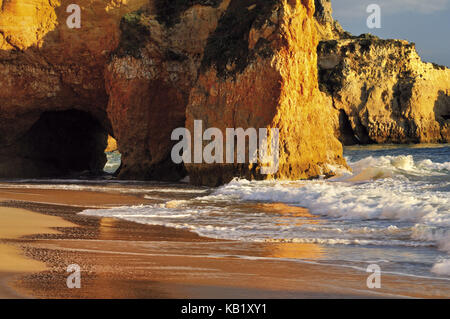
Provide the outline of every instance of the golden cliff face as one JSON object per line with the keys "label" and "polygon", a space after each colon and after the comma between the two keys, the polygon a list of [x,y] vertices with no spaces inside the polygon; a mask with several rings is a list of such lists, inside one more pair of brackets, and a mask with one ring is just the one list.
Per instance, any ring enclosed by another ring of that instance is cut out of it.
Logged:
{"label": "golden cliff face", "polygon": [[[22,130],[36,119],[43,110],[64,110],[75,108],[89,111],[101,120],[106,122],[104,117],[107,101],[104,82],[104,68],[110,54],[117,46],[120,37],[119,24],[122,16],[127,12],[137,9],[146,1],[142,0],[114,1],[94,1],[82,0],[77,2],[82,9],[82,29],[69,29],[66,24],[66,20],[69,15],[65,10],[72,1],[22,0],[9,0],[2,3],[0,14],[0,74],[2,78],[0,85],[0,94],[2,113],[1,121],[17,120],[24,121]],[[4,137],[10,134],[4,131],[5,126],[0,124],[0,131]],[[13,139],[12,128],[7,123],[6,126]]]}
{"label": "golden cliff face", "polygon": [[170,156],[172,145],[171,134],[174,129],[184,126],[186,109],[190,91],[195,82],[207,39],[214,30],[221,15],[227,7],[229,0],[216,1],[216,5],[201,6],[195,5],[175,15],[176,9],[166,13],[163,18],[158,18],[156,7],[150,6],[124,16],[121,26],[122,38],[105,72],[107,90],[109,97],[107,111],[115,136],[119,141],[119,148],[122,155],[123,164],[119,176],[125,178],[138,178],[172,180],[178,180],[186,174],[183,166],[174,164]]}
{"label": "golden cliff face", "polygon": [[342,30],[338,22],[333,20],[330,0],[316,0],[316,26],[321,41],[318,47],[319,85],[322,90],[332,102],[333,119],[336,135],[343,144],[392,143],[413,143],[450,142],[450,68],[422,62],[413,44],[400,40],[384,40],[368,34],[359,36],[354,36]]}
{"label": "golden cliff face", "polygon": [[[264,175],[260,173],[260,165],[244,164],[190,164],[186,166],[192,182],[198,184],[216,185],[228,182],[234,177],[243,177],[253,179],[273,178],[292,179],[307,178],[330,173],[327,164],[336,164],[345,165],[342,155],[342,147],[333,134],[332,125],[324,118],[329,118],[331,108],[318,88],[317,75],[317,37],[313,18],[314,8],[314,1],[255,1],[239,1],[232,0],[213,35],[208,40],[198,80],[191,93],[186,113],[186,126],[192,133],[194,120],[202,120],[205,128],[216,127],[222,130],[224,137],[226,128],[278,128],[280,132],[280,155],[278,172],[272,175]],[[235,59],[238,52],[240,59]]]}
{"label": "golden cliff face", "polygon": [[[61,174],[72,168],[79,169],[79,167],[55,167],[54,163],[60,163],[57,157],[61,155],[56,149],[51,149],[50,142],[43,139],[47,132],[33,130],[54,116],[44,116],[45,112],[71,112],[75,110],[82,111],[95,119],[104,130],[112,131],[106,114],[107,98],[104,81],[104,69],[110,54],[117,46],[120,38],[119,23],[125,13],[135,10],[148,1],[140,0],[119,1],[115,0],[101,1],[80,0],[82,28],[78,29],[71,29],[65,24],[69,14],[65,8],[74,1],[40,0],[2,0],[0,7],[0,147],[0,176],[24,176],[28,177]],[[86,164],[82,169],[100,169],[104,159],[100,151],[104,143],[99,140],[97,146],[93,147],[89,140],[106,139],[106,134],[97,134],[97,125],[90,126],[93,135],[82,137],[88,139],[79,147],[88,147],[99,152],[85,158]],[[68,137],[60,143],[70,143],[77,137],[61,127],[59,135]],[[32,143],[31,131],[36,136],[42,135],[42,142]],[[91,150],[81,149],[72,152],[82,152],[91,153]],[[66,116],[61,113],[61,123],[65,123]],[[81,121],[85,115],[73,115]]]}
{"label": "golden cliff face", "polygon": [[15,48],[23,50],[35,45],[39,47],[43,45],[43,39],[47,33],[55,29],[57,25],[57,18],[55,8],[50,3],[50,1],[42,0],[18,1],[13,1],[3,0],[0,4],[0,28],[1,32],[0,37],[0,50],[11,50]]}
{"label": "golden cliff face", "polygon": [[[340,144],[333,134],[345,143],[426,142],[449,142],[450,94],[449,69],[421,61],[413,46],[403,41],[378,39],[370,36],[354,37],[344,31],[331,16],[330,0],[193,0],[189,2],[174,2],[162,0],[137,0],[77,1],[82,11],[80,29],[71,29],[66,25],[68,1],[20,0],[2,0],[0,8],[0,177],[30,177],[66,174],[74,170],[100,171],[105,160],[103,152],[109,134],[117,139],[122,158],[121,178],[177,180],[188,172],[193,183],[213,185],[224,183],[235,177],[296,179],[330,174],[329,165],[345,165]],[[226,128],[278,128],[280,147],[279,171],[271,175],[260,174],[261,164],[203,164],[175,165],[170,157],[172,145],[171,134],[175,128],[185,126],[192,131],[194,120],[201,120],[205,128],[216,127],[225,132]]]}
{"label": "golden cliff face", "polygon": [[325,40],[338,39],[351,35],[345,31],[341,26],[338,21],[334,20],[332,16],[332,5],[331,0],[315,0],[315,11],[314,15],[317,33],[320,40]]}
{"label": "golden cliff face", "polygon": [[194,183],[217,185],[237,176],[253,178],[306,178],[330,173],[327,164],[344,164],[341,145],[335,138],[329,121],[331,106],[318,89],[316,49],[318,38],[314,20],[314,0],[298,0],[194,0],[187,3],[158,0],[137,0],[77,1],[82,11],[80,29],[69,29],[66,24],[68,1],[20,0],[2,0],[0,7],[0,176],[22,176],[26,177],[56,175],[78,170],[99,170],[104,163],[104,153],[108,133],[116,138],[122,157],[120,176],[124,178],[177,180],[185,174],[183,165],[173,165],[170,158],[172,130],[183,125],[191,128],[193,118],[201,120],[209,127],[228,128],[280,128],[280,170],[273,176],[262,176],[257,166],[190,165],[188,169]]}
{"label": "golden cliff face", "polygon": [[365,36],[339,40],[322,42],[319,46],[320,83],[322,90],[328,93],[333,100],[336,130],[340,140],[347,144],[362,143],[409,143],[450,142],[450,69],[432,64],[422,62],[415,49],[414,44],[398,40],[385,40]]}

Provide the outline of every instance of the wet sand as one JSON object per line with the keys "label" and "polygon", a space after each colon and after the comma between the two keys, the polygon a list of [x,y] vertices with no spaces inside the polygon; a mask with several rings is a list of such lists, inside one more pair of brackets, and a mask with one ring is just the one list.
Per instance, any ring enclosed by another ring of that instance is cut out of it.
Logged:
{"label": "wet sand", "polygon": [[[7,269],[0,272],[0,297],[25,296],[40,298],[341,298],[418,297],[450,298],[449,281],[402,276],[382,275],[382,289],[368,289],[366,285],[367,273],[351,268],[321,265],[314,262],[323,254],[323,247],[315,244],[281,243],[249,243],[208,239],[186,231],[157,226],[144,225],[108,218],[98,218],[76,215],[82,210],[82,206],[114,206],[149,202],[139,196],[82,191],[34,190],[12,189],[0,189],[1,206],[0,217],[6,211],[11,227],[0,228],[1,244],[8,248],[9,252],[0,251],[0,256],[9,255],[22,260],[16,264],[29,264],[27,271],[18,271],[13,279]],[[78,264],[81,268],[81,289],[67,289],[67,266],[71,264]],[[265,209],[284,210],[290,213],[309,214],[304,208],[294,212],[292,208],[278,204]],[[20,227],[29,216],[36,218],[36,227]],[[11,228],[20,230],[20,234],[8,235]],[[294,262],[293,258],[306,258],[309,262]],[[21,208],[20,212],[14,217],[12,208]],[[58,218],[54,220],[43,220],[48,217]],[[9,278],[8,287],[3,278]],[[79,207],[73,207],[68,203],[74,203]]]}
{"label": "wet sand", "polygon": [[47,270],[45,263],[25,257],[21,249],[7,244],[9,242],[20,239],[22,236],[45,233],[50,234],[59,234],[53,227],[77,227],[77,226],[58,217],[44,215],[18,208],[0,207],[0,298],[16,298],[21,296],[8,287],[8,282],[12,280],[20,274],[39,272]]}

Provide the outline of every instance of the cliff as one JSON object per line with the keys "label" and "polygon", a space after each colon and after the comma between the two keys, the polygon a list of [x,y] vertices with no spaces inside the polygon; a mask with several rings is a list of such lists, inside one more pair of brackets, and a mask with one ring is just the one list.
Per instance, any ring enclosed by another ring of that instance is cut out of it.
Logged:
{"label": "cliff", "polygon": [[[13,0],[2,2],[0,14],[0,85],[0,177],[58,176],[79,170],[99,171],[105,160],[104,152],[108,134],[114,137],[122,154],[121,178],[176,180],[186,174],[185,166],[173,163],[170,154],[174,142],[169,138],[173,129],[184,126],[191,128],[193,118],[203,120],[208,127],[280,127],[281,145],[279,178],[306,178],[329,173],[327,164],[344,164],[341,145],[333,136],[331,123],[321,120],[330,116],[331,107],[322,107],[328,101],[318,89],[316,49],[318,38],[313,17],[314,1],[277,1],[198,0],[184,1],[142,0],[78,1],[82,14],[81,29],[69,29],[66,24],[68,1]],[[237,176],[261,178],[257,165],[227,168],[220,165],[193,165],[187,167],[194,183],[216,185]],[[218,172],[210,181],[206,176],[212,171]]]}
{"label": "cliff", "polygon": [[316,11],[317,28],[321,38],[318,48],[319,86],[332,100],[336,135],[344,144],[393,143],[421,143],[450,142],[450,69],[430,63],[422,62],[413,43],[400,40],[385,40],[369,35],[354,36],[342,30],[339,24],[332,18],[331,3],[327,0],[316,0],[316,7],[322,9]]}
{"label": "cliff", "polygon": [[186,174],[184,166],[173,163],[170,155],[174,143],[171,139],[171,134],[174,129],[185,126],[186,110],[190,92],[195,83],[207,40],[216,27],[220,17],[227,7],[229,0],[223,1],[191,1],[190,5],[177,2],[167,6],[166,1],[151,1],[139,10],[125,15],[120,23],[121,39],[117,48],[112,55],[105,72],[106,87],[109,98],[107,112],[122,155],[122,164],[119,177],[130,179],[143,179],[178,180]]}
{"label": "cliff", "polygon": [[422,62],[415,49],[414,44],[398,40],[384,40],[368,36],[356,38],[322,42],[318,47],[320,88],[331,96],[338,120],[338,136],[345,144],[362,143],[415,143],[448,142],[450,138],[450,70],[444,67]]}
{"label": "cliff", "polygon": [[351,34],[345,31],[339,23],[338,21],[333,19],[332,12],[332,5],[331,0],[315,0],[315,10],[314,15],[317,33],[320,40],[327,40],[338,39],[347,37],[351,37]]}
{"label": "cliff", "polygon": [[196,184],[216,185],[230,181],[235,176],[260,179],[274,177],[282,179],[296,179],[313,177],[331,173],[327,164],[336,164],[345,165],[341,146],[335,138],[329,120],[331,107],[326,105],[327,101],[318,89],[316,48],[318,40],[313,17],[314,9],[314,1],[252,1],[232,0],[227,10],[220,20],[217,28],[208,40],[197,81],[191,93],[186,113],[186,126],[193,132],[193,120],[200,120],[208,126],[220,128],[224,136],[226,128],[278,128],[280,144],[279,169],[274,175],[261,175],[261,164],[190,164],[186,166],[192,182]]}
{"label": "cliff", "polygon": [[[379,142],[446,142],[449,137],[449,69],[420,61],[413,44],[396,40],[383,40],[369,36],[355,37],[344,31],[332,17],[331,4],[329,0],[191,0],[187,1],[137,0],[78,1],[81,11],[81,28],[70,29],[66,24],[68,1],[24,0],[0,1],[0,177],[39,177],[60,176],[82,171],[99,172],[103,168],[108,135],[115,138],[122,156],[119,178],[139,179],[178,180],[188,173],[195,184],[218,185],[235,177],[297,179],[331,174],[328,165],[345,165],[341,145],[335,136],[346,144]],[[261,174],[262,161],[254,164],[175,164],[170,157],[174,142],[170,135],[175,128],[186,127],[192,131],[194,120],[202,121],[204,128],[217,127],[225,135],[226,128],[279,128],[279,171],[269,175]]]}
{"label": "cliff", "polygon": [[114,136],[106,111],[108,96],[105,89],[104,70],[110,54],[118,45],[120,37],[119,25],[123,15],[140,7],[148,1],[141,0],[77,1],[82,10],[81,19],[82,27],[78,29],[69,29],[65,23],[70,14],[65,10],[73,1],[23,0],[0,1],[0,177],[28,177],[59,176],[76,171],[101,171],[106,160],[103,150],[106,146],[107,132]]}

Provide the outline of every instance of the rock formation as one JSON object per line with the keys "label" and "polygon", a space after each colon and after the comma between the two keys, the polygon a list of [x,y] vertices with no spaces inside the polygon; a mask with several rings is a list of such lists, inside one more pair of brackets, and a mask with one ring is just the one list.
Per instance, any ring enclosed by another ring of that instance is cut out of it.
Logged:
{"label": "rock formation", "polygon": [[[193,132],[193,120],[202,120],[206,127],[218,127],[225,134],[225,128],[278,128],[280,132],[280,149],[279,170],[274,176],[278,178],[289,179],[307,178],[330,173],[327,164],[346,164],[342,158],[342,147],[334,137],[330,122],[322,120],[330,117],[331,106],[325,105],[326,101],[318,89],[316,61],[317,36],[313,17],[314,9],[314,1],[254,1],[232,0],[214,32],[208,40],[197,81],[191,93],[187,110],[186,126]],[[189,164],[187,167],[192,183],[199,184],[215,185],[227,182],[236,176],[251,178],[262,178],[271,177],[260,174],[260,165],[236,164]]]}
{"label": "rock formation", "polygon": [[118,151],[117,142],[112,136],[108,135],[107,144],[107,146],[104,151],[105,153],[109,152],[113,152]]}
{"label": "rock formation", "polygon": [[326,0],[316,0],[316,4],[320,2],[325,10],[315,12],[322,40],[318,47],[319,80],[321,90],[327,93],[333,101],[334,121],[337,135],[344,144],[391,143],[413,143],[450,142],[450,70],[445,67],[423,62],[418,55],[414,44],[399,40],[385,40],[369,35],[363,35],[356,37],[342,31],[338,24],[332,20],[330,2]]}
{"label": "rock formation", "polygon": [[[69,29],[65,23],[69,15],[65,8],[74,1],[22,0],[0,0],[0,150],[0,177],[27,177],[58,176],[81,169],[100,170],[105,160],[104,149],[108,132],[114,136],[106,111],[108,99],[105,88],[104,69],[110,54],[118,45],[120,36],[119,23],[124,14],[137,9],[148,1],[142,0],[77,1],[82,10],[80,29]],[[54,138],[42,123],[49,122],[48,127],[52,127]],[[68,148],[66,144],[79,139],[85,139],[72,144]],[[69,114],[75,123],[67,124]],[[78,133],[69,131],[76,128],[82,131]],[[100,137],[98,127],[104,131]],[[83,153],[89,155],[76,156]],[[42,137],[39,141],[36,136]]]}
{"label": "rock formation", "polygon": [[[314,1],[273,0],[269,1],[197,0],[183,1],[143,0],[77,1],[82,10],[82,28],[70,30],[66,25],[68,1],[11,0],[2,2],[0,14],[0,108],[2,112],[0,118],[1,176],[27,176],[60,175],[70,171],[83,169],[98,170],[104,162],[104,150],[108,133],[116,138],[123,158],[119,176],[124,178],[176,180],[186,174],[184,165],[175,165],[169,157],[173,142],[170,138],[173,128],[191,125],[191,118],[202,120],[209,126],[226,127],[279,127],[281,131],[281,168],[277,176],[283,178],[304,178],[328,173],[327,164],[344,164],[341,146],[333,136],[331,124],[321,119],[328,117],[330,108],[324,107],[324,95],[318,90],[316,60],[317,36],[313,21]],[[204,179],[211,168],[188,167],[195,183],[214,184],[225,182],[233,176],[258,176],[256,167],[225,169],[217,164],[217,176],[210,180]],[[82,140],[72,152],[62,146],[75,138],[65,120],[70,113],[76,123],[92,122],[92,125],[80,126]],[[51,135],[50,129],[61,137],[44,143],[35,142],[41,137]],[[78,153],[88,154],[83,158],[73,156]],[[76,157],[78,165],[66,158]],[[18,18],[25,22],[21,24],[14,23]],[[48,130],[44,131],[42,123],[47,123]]]}
{"label": "rock formation", "polygon": [[121,22],[121,40],[118,47],[114,52],[106,70],[106,84],[109,100],[107,110],[122,157],[122,164],[119,177],[131,179],[137,178],[171,180],[178,180],[186,174],[183,165],[175,165],[170,157],[172,145],[171,134],[174,129],[185,126],[186,110],[190,92],[195,83],[207,40],[216,27],[220,17],[227,7],[229,0],[223,1],[198,1],[176,2],[152,1],[146,6],[137,11],[125,15]]}
{"label": "rock formation", "polygon": [[[56,0],[2,0],[0,4],[0,177],[31,177],[60,176],[81,171],[97,172],[103,168],[108,134],[115,138],[123,158],[119,178],[177,180],[188,173],[195,184],[219,185],[234,177],[298,179],[331,174],[328,164],[343,165],[342,148],[335,135],[346,143],[449,141],[449,69],[421,62],[412,45],[403,41],[383,40],[372,37],[355,37],[344,31],[332,17],[330,0],[190,0],[186,1],[134,0],[76,1],[81,9],[81,28],[70,29],[65,22],[69,15],[65,10],[72,1]],[[174,164],[170,156],[174,142],[170,137],[174,128],[187,126],[192,132],[194,120],[202,120],[205,128],[280,128],[280,166],[276,174],[266,176],[260,173],[261,164]]]}
{"label": "rock formation", "polygon": [[351,36],[351,34],[345,31],[339,23],[338,21],[333,19],[332,12],[332,7],[331,0],[315,0],[315,11],[314,15],[318,36],[320,40],[327,40],[338,39]]}

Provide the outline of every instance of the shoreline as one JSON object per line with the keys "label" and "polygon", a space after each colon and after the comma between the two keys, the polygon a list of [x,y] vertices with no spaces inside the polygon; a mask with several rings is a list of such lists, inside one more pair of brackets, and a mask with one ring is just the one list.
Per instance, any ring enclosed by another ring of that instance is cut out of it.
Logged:
{"label": "shoreline", "polygon": [[[0,213],[7,209],[23,209],[29,214],[55,218],[68,224],[57,226],[53,230],[33,228],[25,237],[3,240],[3,244],[20,249],[25,259],[46,265],[46,269],[35,269],[36,271],[21,273],[20,277],[9,280],[11,289],[20,296],[30,296],[36,298],[343,298],[449,298],[448,284],[438,280],[383,274],[383,288],[378,290],[369,290],[366,286],[367,273],[342,267],[282,259],[291,255],[304,256],[304,260],[314,260],[316,254],[320,254],[321,245],[282,243],[252,243],[218,240],[201,237],[189,231],[158,226],[151,226],[109,218],[100,218],[76,215],[83,208],[63,205],[76,199],[81,204],[92,203],[92,197],[104,205],[132,203],[144,203],[149,201],[139,196],[93,192],[69,190],[61,191],[35,189],[31,191],[15,189],[19,194],[11,196],[14,200],[0,202]],[[74,263],[80,265],[82,272],[82,289],[69,289],[65,286],[67,277],[66,266]],[[53,204],[33,203],[37,195],[55,199]],[[14,194],[14,189],[8,188],[8,195]],[[4,191],[0,187],[0,199]],[[16,223],[22,223],[22,217]]]}

